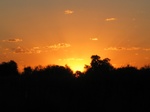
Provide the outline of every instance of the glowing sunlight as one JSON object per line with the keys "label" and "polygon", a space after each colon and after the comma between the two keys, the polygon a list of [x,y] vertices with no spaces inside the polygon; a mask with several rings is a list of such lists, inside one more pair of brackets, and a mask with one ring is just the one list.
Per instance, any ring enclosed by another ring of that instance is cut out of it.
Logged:
{"label": "glowing sunlight", "polygon": [[77,64],[74,64],[70,65],[70,67],[73,71],[74,72],[79,71],[83,72],[84,70],[84,65]]}

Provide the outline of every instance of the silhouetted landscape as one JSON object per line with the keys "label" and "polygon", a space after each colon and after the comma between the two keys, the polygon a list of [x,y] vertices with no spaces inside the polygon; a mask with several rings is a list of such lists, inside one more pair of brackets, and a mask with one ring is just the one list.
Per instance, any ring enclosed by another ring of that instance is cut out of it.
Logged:
{"label": "silhouetted landscape", "polygon": [[101,57],[97,55],[92,55],[90,65],[85,65],[85,71],[83,72],[79,71],[73,72],[69,66],[49,65],[45,67],[39,66],[33,68],[29,66],[24,68],[23,72],[21,73],[18,72],[18,66],[16,62],[12,60],[8,62],[4,62],[0,64],[0,107],[6,111],[44,111],[42,112],[49,111],[57,111],[67,112],[65,111],[74,112],[85,112],[89,111],[94,112],[98,111],[101,112],[111,111],[126,112],[138,112],[136,111],[145,112],[149,112],[150,92],[150,66],[145,66],[138,69],[134,66],[128,65],[124,67],[116,68],[111,64],[109,58],[101,59]]}

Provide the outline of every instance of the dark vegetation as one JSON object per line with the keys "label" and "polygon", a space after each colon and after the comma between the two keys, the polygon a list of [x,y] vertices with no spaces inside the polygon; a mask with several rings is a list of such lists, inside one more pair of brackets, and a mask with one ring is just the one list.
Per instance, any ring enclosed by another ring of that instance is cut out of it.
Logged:
{"label": "dark vegetation", "polygon": [[78,71],[75,73],[67,66],[61,66],[55,65],[44,67],[38,66],[34,68],[26,67],[22,73],[19,73],[17,69],[17,63],[13,61],[8,62],[4,62],[0,64],[0,110],[1,112],[9,110],[10,111],[41,111],[43,112],[48,111],[57,112],[55,111],[67,112],[65,111],[74,112],[85,112],[89,111],[93,112],[97,111],[102,112],[114,111],[121,112],[148,112],[150,107],[150,66],[146,66],[139,69],[135,67],[128,65],[124,67],[114,68],[111,64],[109,58],[102,59],[97,55],[92,55],[91,58],[91,62],[89,66],[87,64],[85,67],[85,72]]}

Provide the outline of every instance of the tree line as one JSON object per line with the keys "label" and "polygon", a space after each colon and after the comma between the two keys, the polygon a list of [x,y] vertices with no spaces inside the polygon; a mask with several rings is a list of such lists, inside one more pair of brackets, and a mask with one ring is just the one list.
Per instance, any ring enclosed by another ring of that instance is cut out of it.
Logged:
{"label": "tree line", "polygon": [[138,69],[134,66],[128,65],[124,67],[116,68],[111,64],[109,58],[101,59],[101,57],[97,55],[92,55],[90,65],[85,65],[85,72],[77,71],[75,73],[71,70],[69,66],[49,65],[45,67],[39,66],[33,68],[29,66],[24,68],[23,72],[21,73],[18,72],[18,67],[16,62],[12,60],[8,62],[4,62],[0,64],[0,106],[2,109],[20,111],[24,110],[26,111],[31,110],[35,111],[39,110],[44,111],[69,111],[76,112],[83,111],[81,112],[94,111],[103,111],[101,112],[116,110],[114,111],[122,112],[129,111],[127,112],[139,111],[143,112],[149,110],[149,106],[147,102],[149,102],[150,98],[150,66],[145,66]]}
{"label": "tree line", "polygon": [[130,74],[134,74],[134,75],[138,73],[138,74],[144,75],[148,75],[150,70],[150,65],[145,65],[143,68],[142,66],[139,70],[138,68],[131,65],[127,65],[122,67],[116,68],[110,63],[110,59],[109,58],[101,59],[101,57],[97,55],[92,55],[91,57],[91,61],[90,65],[85,65],[84,69],[86,70],[82,72],[81,71],[77,71],[74,73],[68,65],[63,66],[57,65],[49,65],[45,67],[41,66],[37,66],[34,68],[28,66],[23,69],[23,72],[19,73],[18,70],[18,66],[16,62],[12,60],[11,60],[8,62],[2,62],[0,65],[0,77],[18,76],[28,76],[37,74],[38,75],[48,75],[48,74],[53,77],[64,78],[76,78],[85,77],[91,74],[91,76],[98,75],[98,76],[114,74],[120,74],[120,76],[128,75]]}

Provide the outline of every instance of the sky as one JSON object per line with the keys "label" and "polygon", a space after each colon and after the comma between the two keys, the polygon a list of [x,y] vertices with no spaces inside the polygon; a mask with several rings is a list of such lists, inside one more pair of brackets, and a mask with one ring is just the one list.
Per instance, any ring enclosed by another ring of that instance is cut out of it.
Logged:
{"label": "sky", "polygon": [[101,59],[105,58],[109,58],[112,60],[110,62],[113,66],[118,67],[124,66],[128,64],[138,67],[150,64],[150,6],[150,0],[0,0],[0,62],[12,60],[16,61],[18,63],[19,69],[21,69],[27,66],[32,66],[32,67],[40,65],[44,66],[53,64],[60,65],[66,65],[70,66],[74,70],[83,70],[84,65],[90,65],[90,57],[95,54],[99,55]]}

